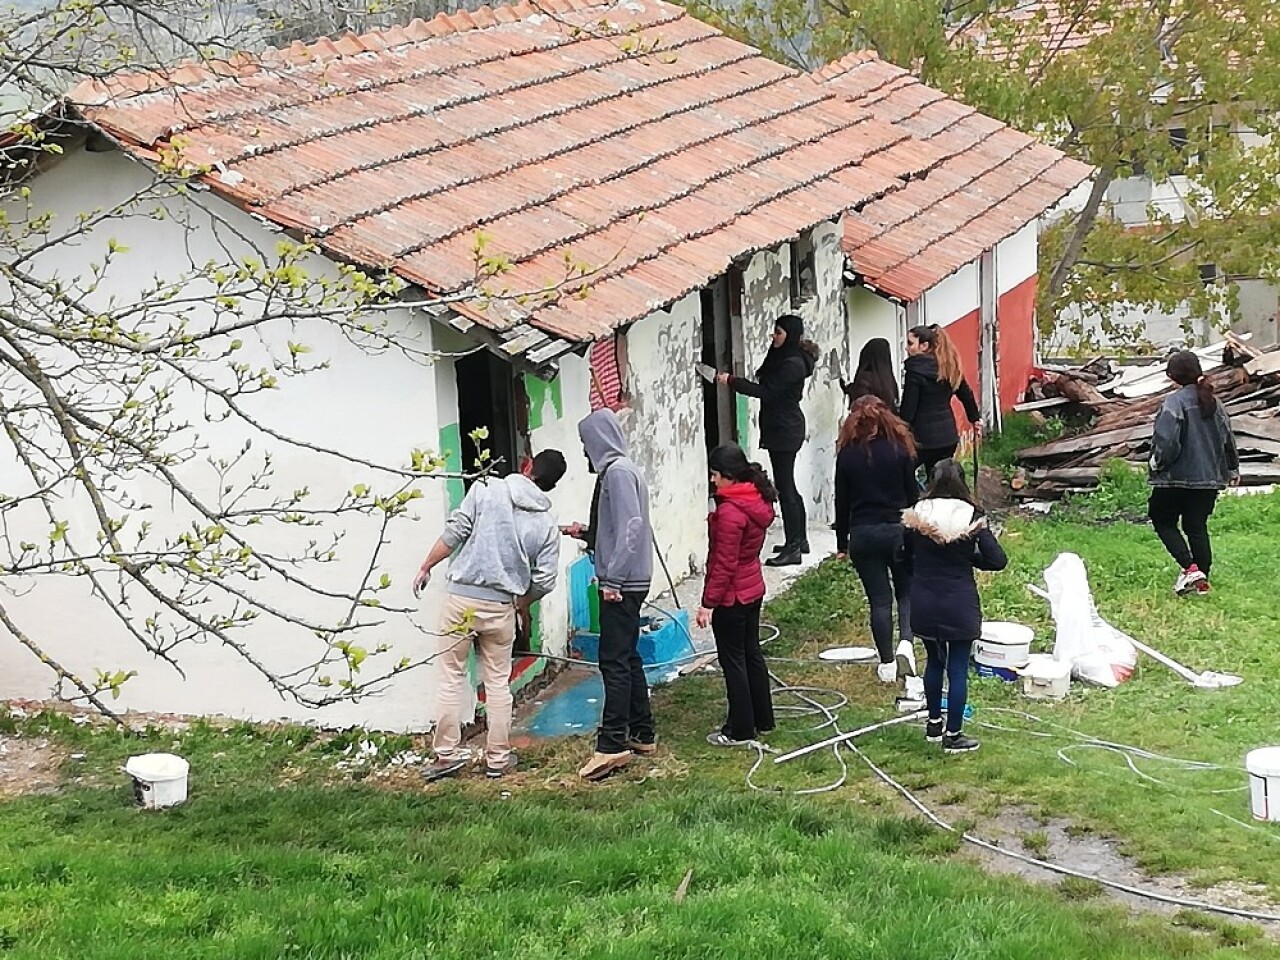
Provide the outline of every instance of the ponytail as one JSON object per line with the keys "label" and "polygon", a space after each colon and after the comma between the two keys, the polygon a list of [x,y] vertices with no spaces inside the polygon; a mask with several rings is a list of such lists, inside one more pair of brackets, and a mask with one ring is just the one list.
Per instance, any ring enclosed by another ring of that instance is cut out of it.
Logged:
{"label": "ponytail", "polygon": [[928,345],[936,360],[938,369],[938,382],[947,382],[954,392],[963,380],[963,369],[961,360],[954,344],[943,328],[935,325],[913,327],[909,332],[917,341]]}
{"label": "ponytail", "polygon": [[1191,351],[1183,350],[1172,355],[1166,364],[1166,375],[1174,382],[1182,386],[1195,385],[1198,406],[1203,419],[1208,420],[1214,416],[1218,406],[1215,392],[1212,385],[1204,375],[1198,356]]}
{"label": "ponytail", "polygon": [[744,478],[756,487],[765,502],[772,504],[778,502],[778,492],[768,475],[758,462],[751,462],[748,466],[748,475]]}

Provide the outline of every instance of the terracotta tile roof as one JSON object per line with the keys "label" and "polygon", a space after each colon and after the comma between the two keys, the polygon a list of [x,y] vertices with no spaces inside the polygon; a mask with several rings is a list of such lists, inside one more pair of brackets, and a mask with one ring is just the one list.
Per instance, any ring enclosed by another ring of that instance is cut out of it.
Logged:
{"label": "terracotta tile roof", "polygon": [[[481,231],[511,268],[478,284],[490,296],[457,308],[466,320],[500,336],[509,355],[526,354],[536,365],[674,302],[726,270],[732,260],[791,239],[801,230],[902,187],[903,179],[941,161],[941,153],[838,97],[661,0],[627,0],[607,7],[576,0],[545,0],[438,17],[373,34],[293,46],[252,59],[185,66],[165,76],[133,75],[80,85],[69,97],[85,116],[144,160],[178,144],[187,162],[215,167],[203,178],[213,192],[282,227],[313,237],[330,256],[394,272],[435,295],[469,290],[477,285],[476,236]],[[518,300],[502,291],[539,291],[568,280],[562,295]]]}
{"label": "terracotta tile roof", "polygon": [[856,53],[825,67],[814,75],[822,85],[943,153],[945,161],[902,189],[871,202],[846,218],[844,246],[856,272],[871,286],[903,300],[912,300],[1035,220],[1091,175],[1092,168],[924,85],[911,74],[868,53]]}

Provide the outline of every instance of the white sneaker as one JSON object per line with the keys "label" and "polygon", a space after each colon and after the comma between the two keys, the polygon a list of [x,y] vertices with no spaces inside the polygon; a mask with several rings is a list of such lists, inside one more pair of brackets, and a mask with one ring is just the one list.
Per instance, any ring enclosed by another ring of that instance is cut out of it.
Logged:
{"label": "white sneaker", "polygon": [[877,667],[877,676],[880,681],[886,683],[895,683],[897,679],[897,664],[895,660],[888,663],[880,663]]}
{"label": "white sneaker", "polygon": [[911,640],[903,639],[898,644],[895,657],[899,673],[903,675],[912,677],[916,676],[916,662],[914,654],[914,646]]}
{"label": "white sneaker", "polygon": [[1188,569],[1182,571],[1175,582],[1174,589],[1175,594],[1182,595],[1192,592],[1198,584],[1207,580],[1207,576],[1193,563]]}
{"label": "white sneaker", "polygon": [[907,676],[904,681],[905,685],[904,697],[910,700],[923,702],[925,698],[923,679],[915,676]]}

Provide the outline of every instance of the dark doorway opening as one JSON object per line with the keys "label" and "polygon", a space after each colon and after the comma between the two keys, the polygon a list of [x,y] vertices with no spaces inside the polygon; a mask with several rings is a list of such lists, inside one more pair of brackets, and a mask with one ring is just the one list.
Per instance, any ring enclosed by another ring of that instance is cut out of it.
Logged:
{"label": "dark doorway opening", "polygon": [[[457,359],[455,363],[462,462],[464,472],[472,474],[487,468],[492,475],[505,476],[519,468],[530,449],[527,420],[528,406],[522,379],[518,377],[512,366],[485,349]],[[487,431],[487,436],[477,441],[473,436],[477,430]],[[475,481],[468,479],[467,486]]]}
{"label": "dark doorway opening", "polygon": [[[740,354],[740,330],[741,274],[735,269],[701,290],[701,363],[718,370],[741,374],[740,365],[736,359]],[[739,434],[737,423],[735,396],[730,387],[703,382],[704,410],[704,434],[708,451],[721,444],[737,442]]]}

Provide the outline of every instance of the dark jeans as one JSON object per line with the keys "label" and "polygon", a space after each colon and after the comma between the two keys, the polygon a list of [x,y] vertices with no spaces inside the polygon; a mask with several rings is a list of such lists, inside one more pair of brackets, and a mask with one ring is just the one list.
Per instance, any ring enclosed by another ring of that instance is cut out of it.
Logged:
{"label": "dark jeans", "polygon": [[640,610],[648,593],[626,592],[620,602],[600,602],[599,664],[604,686],[604,701],[601,724],[597,733],[596,752],[611,754],[626,752],[628,739],[651,744],[655,739],[655,728],[651,710],[648,687],[638,649]]}
{"label": "dark jeans", "polygon": [[728,703],[728,717],[721,731],[732,740],[752,740],[775,728],[769,673],[760,646],[760,617],[762,600],[751,604],[714,608],[711,623],[720,665],[724,676]]}
{"label": "dark jeans", "polygon": [[958,445],[956,442],[943,447],[923,448],[918,448],[918,458],[925,470],[925,481],[926,485],[930,482],[934,468],[938,462],[954,456]]}
{"label": "dark jeans", "polygon": [[898,631],[900,639],[911,639],[909,590],[910,572],[903,551],[903,528],[899,523],[851,526],[849,533],[849,557],[864,587],[870,609],[871,632],[882,664],[893,660],[893,603],[896,596],[898,608]]}
{"label": "dark jeans", "polygon": [[1215,507],[1218,494],[1217,490],[1167,487],[1154,487],[1149,498],[1148,514],[1157,535],[1168,552],[1184,571],[1193,563],[1208,577],[1212,562],[1212,552],[1207,522]]}
{"label": "dark jeans", "polygon": [[927,661],[923,679],[929,718],[936,719],[942,716],[941,704],[944,674],[948,684],[946,733],[957,733],[961,731],[967,699],[967,687],[969,662],[974,641],[941,641],[929,638],[921,638],[927,654]]}
{"label": "dark jeans", "polygon": [[773,475],[772,479],[778,492],[780,510],[783,522],[785,542],[788,546],[798,546],[807,540],[807,521],[805,505],[796,485],[794,473],[797,451],[779,451],[769,450],[769,454]]}

